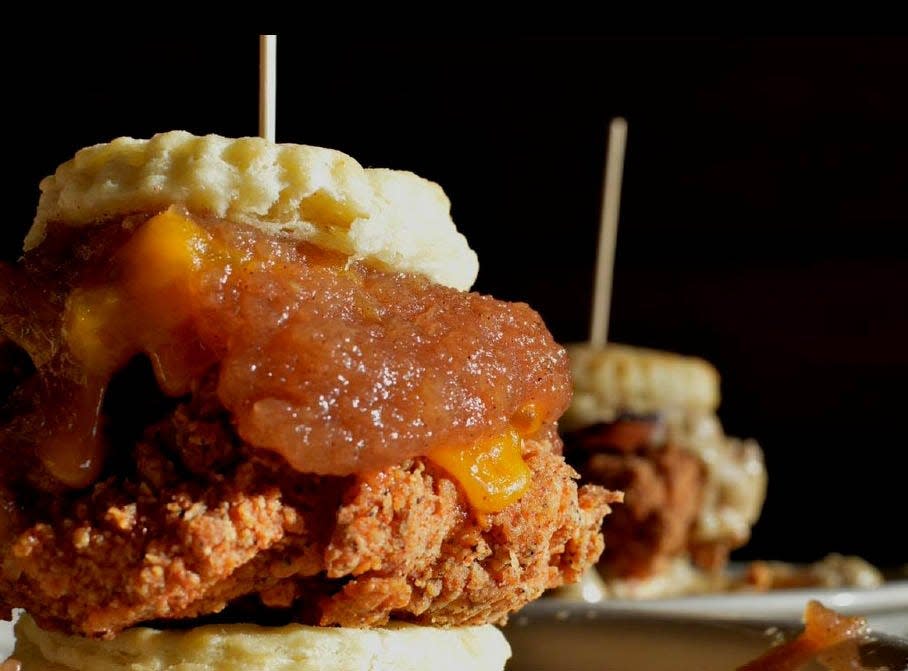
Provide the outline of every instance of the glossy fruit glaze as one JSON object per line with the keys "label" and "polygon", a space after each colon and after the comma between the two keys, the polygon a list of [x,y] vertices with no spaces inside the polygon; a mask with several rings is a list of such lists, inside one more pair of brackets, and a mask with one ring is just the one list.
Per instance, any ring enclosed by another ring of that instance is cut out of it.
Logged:
{"label": "glossy fruit glaze", "polygon": [[439,459],[493,483],[491,491],[515,489],[477,453],[477,443],[513,457],[513,434],[528,438],[556,421],[570,400],[570,383],[566,356],[530,307],[443,287],[418,276],[389,272],[317,247],[240,224],[195,216],[174,208],[155,214],[139,214],[76,232],[59,227],[16,268],[5,268],[0,289],[0,324],[7,335],[29,353],[39,372],[28,382],[29,410],[16,417],[15,440],[30,444],[52,476],[71,487],[83,487],[97,477],[106,449],[101,403],[110,378],[138,354],[150,357],[160,388],[170,396],[189,395],[207,370],[218,369],[218,395],[243,441],[282,454],[292,468],[305,472],[341,475],[377,469],[438,451]]}

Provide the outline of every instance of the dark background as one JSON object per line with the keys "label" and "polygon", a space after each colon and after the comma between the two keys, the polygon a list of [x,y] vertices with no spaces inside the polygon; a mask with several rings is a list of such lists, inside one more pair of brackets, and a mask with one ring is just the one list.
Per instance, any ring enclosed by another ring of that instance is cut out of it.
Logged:
{"label": "dark background", "polygon": [[[861,554],[884,565],[908,561],[906,534],[908,350],[908,39],[686,39],[526,40],[483,42],[324,42],[284,34],[279,41],[278,139],[340,148],[367,165],[410,169],[443,184],[454,204],[454,218],[481,258],[478,290],[532,303],[562,342],[586,338],[607,120],[618,113],[629,120],[629,138],[615,278],[611,334],[614,340],[701,355],[715,363],[723,374],[722,417],[730,434],[757,437],[765,450],[771,479],[767,505],[751,544],[740,556],[809,560],[831,551]],[[37,182],[82,146],[124,135],[140,137],[175,128],[232,135],[255,134],[257,121],[257,36],[133,38],[38,36],[6,55],[8,184],[0,250],[13,259],[37,204]]]}

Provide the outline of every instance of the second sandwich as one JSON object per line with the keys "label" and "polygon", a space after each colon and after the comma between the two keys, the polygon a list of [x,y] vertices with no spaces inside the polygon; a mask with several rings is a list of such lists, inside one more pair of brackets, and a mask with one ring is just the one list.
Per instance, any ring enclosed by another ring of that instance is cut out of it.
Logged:
{"label": "second sandwich", "polygon": [[714,367],[701,359],[611,343],[601,350],[583,344],[569,347],[575,387],[574,399],[562,422],[568,461],[578,469],[585,481],[625,490],[625,502],[603,523],[607,547],[598,566],[611,596],[626,598],[662,597],[709,590],[722,585],[721,572],[732,550],[746,543],[762,507],[766,489],[766,473],[762,452],[756,442],[727,437],[715,412],[719,402],[719,376]]}

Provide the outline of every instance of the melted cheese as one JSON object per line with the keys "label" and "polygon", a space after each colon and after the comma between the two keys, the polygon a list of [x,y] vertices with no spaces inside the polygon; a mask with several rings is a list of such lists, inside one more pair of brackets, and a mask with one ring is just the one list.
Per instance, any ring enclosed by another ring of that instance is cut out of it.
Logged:
{"label": "melted cheese", "polygon": [[485,439],[466,447],[458,446],[445,447],[432,452],[429,458],[443,468],[458,481],[471,505],[478,511],[490,513],[498,512],[520,499],[530,484],[531,472],[522,457],[522,440],[516,430],[511,428],[500,435]]}
{"label": "melted cheese", "polygon": [[[185,393],[195,372],[209,361],[198,361],[198,343],[191,330],[193,275],[204,261],[216,261],[220,254],[213,250],[209,234],[192,221],[172,210],[167,210],[145,222],[117,255],[116,264],[120,271],[117,281],[99,286],[75,289],[69,297],[64,318],[64,333],[71,352],[89,374],[108,377],[135,355],[144,351],[153,363],[163,390],[172,395]],[[175,339],[176,332],[187,337]],[[185,365],[196,360],[196,365]]]}
{"label": "melted cheese", "polygon": [[500,512],[520,499],[528,489],[531,481],[531,471],[523,459],[523,438],[536,434],[542,426],[543,414],[535,403],[527,403],[511,418],[511,426],[501,434],[484,439],[468,446],[449,446],[433,451],[428,458],[443,468],[458,482],[471,505],[479,512],[488,513]]}

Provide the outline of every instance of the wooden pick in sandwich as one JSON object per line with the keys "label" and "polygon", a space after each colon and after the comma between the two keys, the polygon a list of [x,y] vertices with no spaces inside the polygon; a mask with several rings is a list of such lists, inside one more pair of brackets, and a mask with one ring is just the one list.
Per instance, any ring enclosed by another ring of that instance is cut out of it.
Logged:
{"label": "wooden pick in sandwich", "polygon": [[609,127],[607,154],[602,200],[600,226],[592,307],[592,318],[590,328],[590,343],[595,349],[604,347],[608,339],[608,332],[615,252],[625,151],[627,135],[627,121],[620,117],[612,120]]}
{"label": "wooden pick in sandwich", "polygon": [[276,35],[260,35],[259,47],[260,63],[259,98],[259,136],[271,142],[275,142],[276,113]]}

